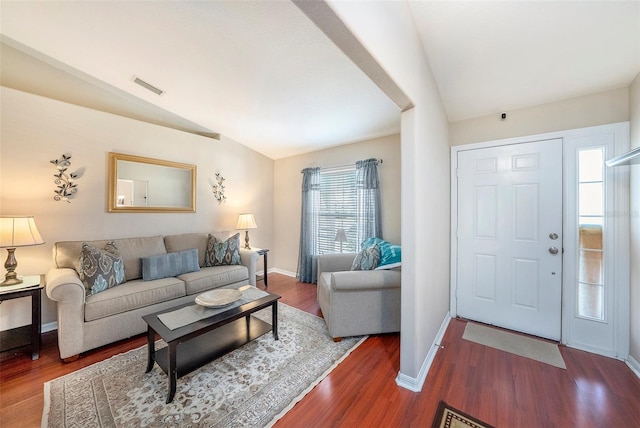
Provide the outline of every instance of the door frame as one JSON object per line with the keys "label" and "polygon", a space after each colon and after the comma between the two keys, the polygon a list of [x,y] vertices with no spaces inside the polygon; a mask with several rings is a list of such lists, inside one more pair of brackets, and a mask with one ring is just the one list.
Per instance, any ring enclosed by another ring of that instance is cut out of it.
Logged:
{"label": "door frame", "polygon": [[[550,140],[559,138],[563,140],[563,149],[566,138],[595,135],[603,133],[615,133],[615,154],[617,156],[629,150],[629,122],[620,122],[611,124],[540,134],[453,146],[451,148],[451,205],[450,266],[450,313],[452,317],[457,317],[457,255],[458,251],[457,240],[458,209],[457,168],[458,152],[462,151],[496,147],[538,141]],[[618,257],[615,268],[621,270],[616,279],[616,284],[622,284],[623,289],[616,293],[614,305],[617,314],[615,330],[616,334],[616,355],[607,355],[623,360],[628,357],[629,341],[629,308],[627,303],[629,298],[629,258]],[[629,167],[616,167],[616,180],[618,185],[614,187],[616,254],[629,254]],[[572,308],[567,307],[567,299],[563,298],[561,309],[561,343],[573,346],[570,339],[565,318],[572,315]],[[565,282],[563,277],[562,290],[562,297],[567,292]],[[565,188],[566,178],[563,170],[563,188]],[[563,224],[566,211],[563,203]],[[593,352],[590,348],[582,350]],[[574,346],[581,349],[579,345]]]}

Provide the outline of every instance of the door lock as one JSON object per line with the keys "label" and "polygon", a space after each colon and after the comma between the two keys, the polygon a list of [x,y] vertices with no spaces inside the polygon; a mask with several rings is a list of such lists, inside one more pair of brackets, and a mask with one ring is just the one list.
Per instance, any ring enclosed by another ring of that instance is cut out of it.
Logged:
{"label": "door lock", "polygon": [[549,236],[550,239],[553,240],[557,240],[558,238],[558,234],[554,233],[550,233]]}
{"label": "door lock", "polygon": [[550,252],[548,253],[554,254],[552,255],[558,254],[559,250],[557,247],[553,246],[551,247],[550,247],[548,251]]}

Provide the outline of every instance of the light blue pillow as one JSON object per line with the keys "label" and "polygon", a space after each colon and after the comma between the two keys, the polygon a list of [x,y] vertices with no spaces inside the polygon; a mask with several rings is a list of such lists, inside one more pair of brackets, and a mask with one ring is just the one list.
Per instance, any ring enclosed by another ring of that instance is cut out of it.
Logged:
{"label": "light blue pillow", "polygon": [[174,277],[181,274],[200,270],[198,258],[198,250],[194,248],[186,250],[159,255],[141,258],[142,264],[142,269],[143,281],[147,281],[169,277]]}
{"label": "light blue pillow", "polygon": [[387,269],[400,266],[401,264],[401,246],[392,244],[377,237],[371,237],[362,242],[361,249],[369,248],[374,245],[378,245],[380,252],[380,260],[377,269]]}

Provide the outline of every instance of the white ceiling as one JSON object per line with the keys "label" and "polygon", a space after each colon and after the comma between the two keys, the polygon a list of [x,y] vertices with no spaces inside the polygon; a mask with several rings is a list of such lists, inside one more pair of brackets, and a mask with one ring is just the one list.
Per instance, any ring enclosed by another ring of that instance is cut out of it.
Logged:
{"label": "white ceiling", "polygon": [[444,104],[450,122],[561,100],[627,86],[640,71],[640,1],[411,1],[410,6]]}
{"label": "white ceiling", "polygon": [[[1,32],[7,38],[147,101],[212,131],[229,137],[274,159],[321,148],[400,132],[400,111],[296,6],[287,1],[153,1],[149,2],[123,1],[90,2],[34,1],[15,2],[1,1]],[[158,96],[132,82],[134,75],[167,92]]]}
{"label": "white ceiling", "polygon": [[[54,58],[56,64],[84,79],[87,75],[120,91],[142,99],[147,104],[162,109],[214,133],[220,133],[274,159],[400,131],[399,109],[289,1],[105,1],[0,1],[0,6],[0,31],[4,41],[22,47],[42,59]],[[525,2],[517,1],[409,1],[450,122],[627,86],[640,70],[640,1],[569,2],[553,1]],[[160,97],[131,82],[135,75],[167,92]]]}

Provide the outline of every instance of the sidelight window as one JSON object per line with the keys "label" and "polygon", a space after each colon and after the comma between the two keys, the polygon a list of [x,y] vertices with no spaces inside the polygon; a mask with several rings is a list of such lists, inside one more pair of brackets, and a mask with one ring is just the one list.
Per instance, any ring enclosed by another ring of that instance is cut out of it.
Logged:
{"label": "sidelight window", "polygon": [[604,147],[590,148],[583,148],[578,151],[578,260],[577,307],[577,316],[597,320],[605,320],[605,301],[604,248],[603,244],[605,231],[604,212],[605,203],[604,194],[605,185],[604,178]]}

